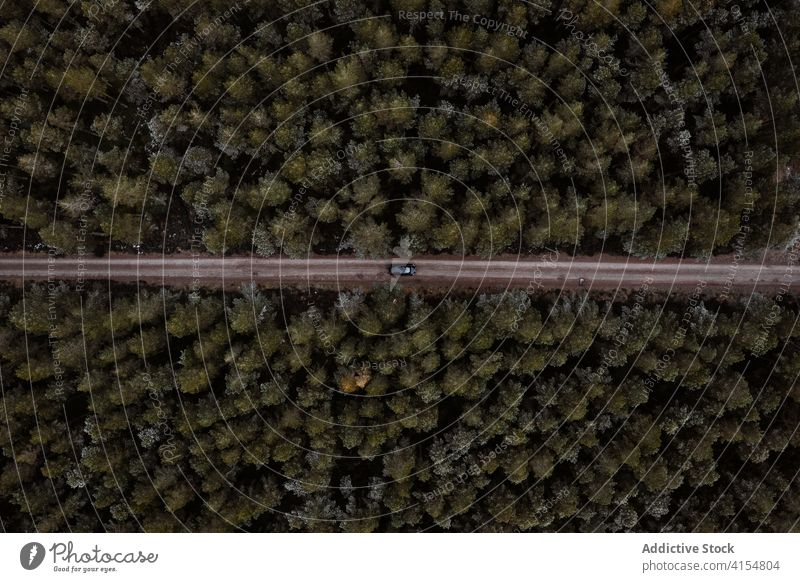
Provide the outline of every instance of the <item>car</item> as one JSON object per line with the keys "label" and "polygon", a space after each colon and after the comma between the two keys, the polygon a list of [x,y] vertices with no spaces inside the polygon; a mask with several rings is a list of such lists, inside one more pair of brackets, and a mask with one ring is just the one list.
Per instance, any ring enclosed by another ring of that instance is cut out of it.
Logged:
{"label": "car", "polygon": [[416,274],[416,266],[410,263],[403,265],[392,265],[390,269],[390,274],[397,276],[411,276]]}

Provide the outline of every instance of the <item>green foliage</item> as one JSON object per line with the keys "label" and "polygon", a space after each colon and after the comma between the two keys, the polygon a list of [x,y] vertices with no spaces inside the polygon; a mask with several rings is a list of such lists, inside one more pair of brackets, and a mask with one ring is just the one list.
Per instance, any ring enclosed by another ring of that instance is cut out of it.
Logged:
{"label": "green foliage", "polygon": [[[800,45],[800,20],[791,7],[742,2],[732,11],[707,2],[687,12],[680,2],[659,2],[651,10],[638,1],[621,0],[603,6],[570,0],[549,11],[514,2],[349,0],[300,11],[296,2],[253,2],[232,7],[224,2],[150,4],[142,11],[129,1],[99,12],[89,3],[65,20],[58,2],[28,13],[20,7],[4,6],[0,51],[8,57],[0,83],[3,135],[15,128],[2,164],[7,167],[0,219],[25,226],[48,246],[73,253],[79,225],[90,233],[88,246],[178,250],[200,240],[207,252],[248,252],[255,238],[259,254],[350,251],[360,256],[387,256],[403,236],[415,235],[417,251],[488,255],[557,246],[582,253],[598,250],[660,256],[684,253],[701,256],[736,249],[747,182],[754,193],[744,250],[781,246],[795,236],[800,186],[785,170],[795,164],[800,146],[796,87],[787,72]],[[448,17],[450,10],[484,17],[526,33],[517,35]],[[400,11],[444,10],[445,17],[421,21],[399,17]],[[88,204],[80,205],[90,179]],[[564,13],[579,17],[569,26]]]}
{"label": "green foliage", "polygon": [[183,531],[421,531],[653,531],[793,531],[797,528],[799,489],[793,484],[800,399],[795,380],[800,367],[790,348],[798,341],[796,300],[767,298],[738,306],[707,299],[695,306],[679,300],[630,306],[578,296],[527,295],[521,292],[440,301],[386,288],[366,294],[280,293],[245,286],[240,292],[192,297],[140,287],[136,296],[127,287],[95,285],[81,297],[64,286],[3,290],[0,328],[4,431],[0,431],[0,506],[6,531]]}

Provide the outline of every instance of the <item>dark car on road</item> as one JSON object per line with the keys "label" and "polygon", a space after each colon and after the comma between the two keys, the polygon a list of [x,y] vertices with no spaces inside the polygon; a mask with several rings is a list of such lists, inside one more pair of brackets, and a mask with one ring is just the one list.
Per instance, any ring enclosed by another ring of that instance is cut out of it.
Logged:
{"label": "dark car on road", "polygon": [[391,266],[390,271],[390,275],[401,276],[413,276],[416,272],[416,266],[410,263],[403,265],[395,265]]}

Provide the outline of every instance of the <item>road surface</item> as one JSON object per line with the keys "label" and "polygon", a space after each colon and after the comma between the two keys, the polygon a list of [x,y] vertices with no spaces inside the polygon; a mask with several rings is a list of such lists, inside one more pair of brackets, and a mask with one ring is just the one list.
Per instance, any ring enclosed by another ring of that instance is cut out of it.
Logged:
{"label": "road surface", "polygon": [[[650,289],[690,291],[701,285],[708,291],[715,290],[721,293],[758,291],[763,292],[796,292],[798,282],[798,265],[785,259],[764,264],[743,262],[731,256],[716,257],[711,261],[669,259],[656,261],[604,255],[596,257],[552,256],[518,258],[510,256],[489,260],[435,256],[415,257],[409,260],[417,266],[417,276],[399,278],[402,284],[415,287],[506,288],[551,289],[584,287],[598,290],[637,289],[647,280]],[[110,255],[106,257],[51,257],[45,254],[0,254],[0,279],[17,283],[68,280],[78,287],[90,280],[108,280],[194,288],[237,287],[252,280],[262,286],[325,287],[368,287],[376,284],[398,282],[388,272],[390,264],[405,264],[403,259],[363,260],[347,257],[313,256],[307,259],[228,257],[183,254],[173,255]]]}

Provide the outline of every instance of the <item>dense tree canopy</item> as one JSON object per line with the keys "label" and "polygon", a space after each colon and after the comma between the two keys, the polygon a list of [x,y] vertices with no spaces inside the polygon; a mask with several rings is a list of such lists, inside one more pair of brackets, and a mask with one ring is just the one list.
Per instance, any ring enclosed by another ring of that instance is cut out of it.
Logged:
{"label": "dense tree canopy", "polygon": [[307,296],[246,288],[234,295],[208,294],[191,300],[183,293],[143,289],[137,296],[118,286],[110,292],[98,285],[81,296],[61,286],[33,286],[21,297],[19,290],[6,290],[0,336],[4,429],[1,433],[0,512],[5,530],[72,531],[110,530],[133,531],[442,531],[797,531],[800,488],[796,478],[800,411],[797,302],[763,297],[724,303],[700,297],[657,303],[650,298],[626,303],[594,300],[585,295],[555,296],[514,293],[426,299],[397,289]]}
{"label": "dense tree canopy", "polygon": [[[303,256],[312,253],[367,257],[554,253],[570,256],[603,252],[653,257],[734,253],[733,268],[745,256],[796,248],[800,237],[800,133],[796,63],[800,62],[800,12],[797,1],[761,2],[442,0],[97,0],[0,3],[0,248],[82,256],[115,250]],[[694,293],[664,298],[643,287],[629,297],[572,292],[416,293],[401,285],[334,291],[244,288],[233,293],[87,283],[82,291],[55,281],[0,290],[0,525],[4,531],[797,531],[800,515],[797,297],[792,286],[772,296]]]}
{"label": "dense tree canopy", "polygon": [[741,226],[752,227],[740,245],[748,249],[782,246],[796,234],[800,196],[796,173],[787,173],[799,149],[797,83],[791,72],[799,56],[800,31],[796,3],[641,2],[637,0],[603,4],[582,0],[563,3],[471,0],[404,0],[254,1],[233,4],[219,0],[97,3],[54,0],[34,4],[7,2],[0,7],[1,125],[8,139],[0,214],[8,225],[27,224],[27,241],[74,253],[84,230],[96,246],[188,248],[195,236],[204,250],[297,254],[343,250],[361,255],[386,256],[402,236],[413,236],[415,251],[481,254],[528,252],[549,245],[591,253],[602,247],[641,255],[706,254],[736,247]]}

